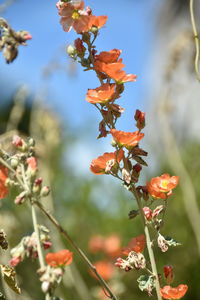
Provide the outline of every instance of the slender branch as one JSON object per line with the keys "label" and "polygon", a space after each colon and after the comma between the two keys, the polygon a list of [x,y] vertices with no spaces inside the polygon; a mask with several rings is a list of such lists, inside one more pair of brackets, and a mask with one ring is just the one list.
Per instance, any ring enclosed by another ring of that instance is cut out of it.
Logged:
{"label": "slender branch", "polygon": [[200,46],[200,43],[198,34],[197,29],[197,28],[194,15],[194,1],[192,0],[190,0],[189,7],[190,5],[190,13],[192,28],[194,36],[196,51],[194,64],[195,66],[195,70],[197,77],[198,81],[200,81],[200,77],[199,64]]}
{"label": "slender branch", "polygon": [[79,254],[85,261],[96,276],[99,280],[99,281],[105,290],[106,291],[108,292],[110,298],[114,300],[117,300],[116,296],[113,293],[107,284],[97,271],[95,266],[93,265],[85,254],[76,244],[71,238],[66,230],[63,229],[63,228],[55,218],[55,217],[48,212],[40,202],[36,201],[35,203],[39,208],[48,218],[54,225],[57,229],[71,245]]}
{"label": "slender branch", "polygon": [[[37,250],[40,267],[41,269],[45,268],[45,263],[42,250],[40,237],[40,233],[39,231],[37,218],[36,211],[34,205],[35,201],[35,198],[30,196],[29,198],[31,206],[32,218],[34,231],[36,235]],[[21,166],[22,176],[26,190],[30,192],[30,188],[26,177],[24,165],[22,163]],[[51,300],[52,298],[49,293],[48,291],[46,294],[45,292],[45,299],[47,300]]]}
{"label": "slender branch", "polygon": [[137,190],[136,190],[134,185],[132,185],[132,189],[131,189],[136,199],[139,209],[143,224],[146,238],[148,252],[151,265],[153,273],[155,277],[155,284],[156,292],[158,300],[162,300],[162,298],[160,292],[160,285],[158,275],[155,258],[153,250],[148,226],[146,223],[144,215],[140,197],[139,196]]}

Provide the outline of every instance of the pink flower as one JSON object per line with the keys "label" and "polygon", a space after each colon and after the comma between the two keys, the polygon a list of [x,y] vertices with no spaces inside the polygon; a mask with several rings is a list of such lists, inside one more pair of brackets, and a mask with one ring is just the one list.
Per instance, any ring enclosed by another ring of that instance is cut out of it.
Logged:
{"label": "pink flower", "polygon": [[29,168],[33,170],[37,169],[37,162],[36,158],[32,156],[32,157],[27,158],[26,163],[27,161],[28,167],[31,167]]}

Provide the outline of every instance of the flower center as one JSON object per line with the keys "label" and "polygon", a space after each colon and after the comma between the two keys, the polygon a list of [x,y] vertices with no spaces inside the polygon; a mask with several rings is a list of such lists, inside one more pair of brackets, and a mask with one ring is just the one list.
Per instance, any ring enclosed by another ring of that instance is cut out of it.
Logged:
{"label": "flower center", "polygon": [[72,19],[76,20],[79,19],[80,15],[78,12],[78,11],[75,10],[72,14]]}
{"label": "flower center", "polygon": [[164,189],[166,189],[168,185],[168,181],[166,180],[162,180],[161,183],[161,187]]}

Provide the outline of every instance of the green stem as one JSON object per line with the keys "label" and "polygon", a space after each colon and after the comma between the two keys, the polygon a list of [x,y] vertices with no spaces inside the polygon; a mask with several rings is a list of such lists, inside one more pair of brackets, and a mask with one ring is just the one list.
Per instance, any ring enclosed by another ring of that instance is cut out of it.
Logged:
{"label": "green stem", "polygon": [[196,50],[195,61],[194,60],[195,69],[197,76],[198,81],[200,81],[199,63],[200,48],[200,44],[197,29],[194,14],[194,1],[192,0],[190,0],[190,13],[191,21],[194,37]]}
{"label": "green stem", "polygon": [[139,209],[143,224],[146,238],[147,247],[150,261],[151,265],[152,271],[155,277],[155,285],[157,297],[158,300],[162,300],[162,298],[160,292],[160,285],[158,275],[155,258],[152,246],[149,230],[148,226],[145,219],[141,202],[141,200],[134,185],[132,185],[132,189],[131,189],[136,199]]}

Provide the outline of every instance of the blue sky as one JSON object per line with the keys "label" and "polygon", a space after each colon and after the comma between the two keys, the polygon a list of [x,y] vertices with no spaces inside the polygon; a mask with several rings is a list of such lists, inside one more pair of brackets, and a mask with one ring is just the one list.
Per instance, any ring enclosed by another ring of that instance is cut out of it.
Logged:
{"label": "blue sky", "polygon": [[[16,87],[23,83],[29,86],[31,92],[38,93],[43,93],[46,97],[46,102],[52,109],[60,114],[64,121],[66,118],[73,126],[78,127],[83,124],[88,120],[94,122],[99,119],[98,114],[91,105],[84,100],[87,89],[97,87],[99,83],[92,72],[83,72],[79,66],[75,67],[75,75],[68,71],[73,67],[66,55],[65,50],[66,45],[72,43],[77,36],[73,31],[69,33],[64,32],[59,22],[59,18],[55,4],[56,2],[47,0],[39,1],[16,0],[7,10],[3,15],[15,30],[26,29],[32,34],[33,39],[28,42],[28,47],[20,47],[19,56],[12,64],[6,65],[1,55],[0,58],[0,73],[2,78],[10,79],[10,93]],[[142,0],[138,1],[130,0],[119,1],[109,0],[93,1],[89,0],[84,3],[92,7],[94,15],[108,15],[108,21],[105,27],[101,31],[96,43],[97,47],[99,51],[117,48],[122,50],[122,58],[126,66],[125,70],[129,73],[135,73],[138,77],[137,82],[126,84],[126,90],[118,103],[126,109],[125,114],[119,122],[119,128],[123,130],[134,130],[133,114],[136,108],[145,109],[149,89],[150,63],[151,54],[154,49],[153,45],[155,38],[155,24],[159,1],[157,0]],[[43,72],[44,68],[54,61],[58,62],[64,68],[54,72],[48,78],[44,79]]]}

